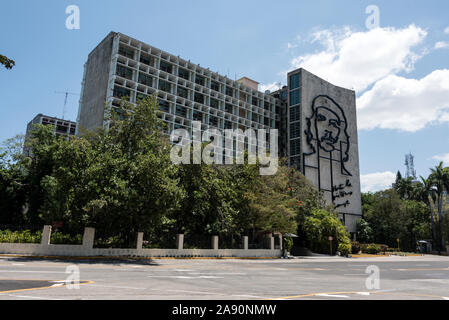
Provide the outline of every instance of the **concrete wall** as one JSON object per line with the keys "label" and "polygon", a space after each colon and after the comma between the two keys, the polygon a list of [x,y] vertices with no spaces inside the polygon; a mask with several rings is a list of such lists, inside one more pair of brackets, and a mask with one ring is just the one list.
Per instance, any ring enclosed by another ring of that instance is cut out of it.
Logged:
{"label": "concrete wall", "polygon": [[115,33],[110,33],[89,55],[86,63],[84,67],[85,71],[83,79],[82,90],[78,115],[78,133],[84,129],[92,130],[103,126],[104,114],[104,108],[106,100],[112,54],[113,40]]}
{"label": "concrete wall", "polygon": [[[302,162],[302,171],[308,179],[324,193],[328,203],[333,203],[338,206],[337,211],[342,214],[348,231],[355,232],[357,220],[361,217],[361,197],[358,140],[355,91],[335,86],[305,70],[300,68],[301,86],[301,128],[302,140],[301,144],[303,157]],[[338,142],[328,144],[319,140],[326,134],[326,130],[331,131],[334,139],[338,135]],[[328,121],[333,118],[341,120],[337,128],[330,126]],[[313,139],[308,141],[306,132],[310,126]],[[322,114],[326,120],[316,121],[318,112]],[[340,160],[347,157],[347,161]],[[320,135],[318,140],[316,136]]]}
{"label": "concrete wall", "polygon": [[[44,232],[45,236],[40,244],[0,243],[0,254],[17,254],[37,256],[57,256],[80,257],[155,257],[212,257],[265,258],[282,257],[282,250],[254,249],[249,250],[241,249],[218,249],[218,236],[211,238],[216,249],[142,249],[143,233],[139,233],[136,248],[124,249],[113,249],[93,248],[95,229],[91,228],[86,228],[84,233],[82,245],[53,245],[48,242],[51,236],[51,226],[44,226]],[[184,235],[178,235],[178,242],[182,240]]]}
{"label": "concrete wall", "polygon": [[61,256],[84,257],[100,256],[109,257],[199,257],[239,257],[260,258],[265,257],[270,258],[282,256],[282,250],[254,249],[249,250],[237,249],[220,249],[216,250],[210,249],[185,249],[181,250],[175,249],[110,249],[88,248],[78,245],[55,245],[43,246],[39,244],[12,244],[0,243],[0,254],[18,254],[38,256]]}

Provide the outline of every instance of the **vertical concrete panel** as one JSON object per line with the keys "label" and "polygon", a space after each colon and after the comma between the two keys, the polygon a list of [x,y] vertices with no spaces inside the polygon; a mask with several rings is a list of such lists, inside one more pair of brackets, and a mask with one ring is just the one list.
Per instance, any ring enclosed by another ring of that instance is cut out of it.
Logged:
{"label": "vertical concrete panel", "polygon": [[214,250],[218,250],[219,248],[219,237],[217,236],[212,236],[212,249]]}
{"label": "vertical concrete panel", "polygon": [[248,250],[248,236],[244,236],[243,239],[243,248],[244,250]]}
{"label": "vertical concrete panel", "polygon": [[93,248],[94,242],[95,232],[95,228],[85,228],[83,238],[83,247],[88,248]]}
{"label": "vertical concrete panel", "polygon": [[137,250],[139,250],[143,248],[143,238],[144,234],[141,232],[139,232],[137,238]]}
{"label": "vertical concrete panel", "polygon": [[50,245],[51,233],[52,227],[49,225],[45,225],[43,229],[41,241],[42,246],[43,245]]}
{"label": "vertical concrete panel", "polygon": [[275,240],[273,236],[270,236],[269,238],[269,242],[270,250],[274,250],[275,244]]}
{"label": "vertical concrete panel", "polygon": [[183,250],[184,236],[183,234],[178,234],[177,237],[177,249],[179,250]]}

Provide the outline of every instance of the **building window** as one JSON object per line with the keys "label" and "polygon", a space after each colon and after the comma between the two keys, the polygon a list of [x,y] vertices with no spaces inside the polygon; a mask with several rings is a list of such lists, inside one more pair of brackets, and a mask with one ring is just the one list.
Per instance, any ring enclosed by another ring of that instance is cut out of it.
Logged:
{"label": "building window", "polygon": [[229,121],[225,121],[224,128],[227,129],[231,129],[233,128],[232,124],[233,123]]}
{"label": "building window", "polygon": [[269,126],[270,124],[270,119],[267,117],[265,117],[264,120],[264,124],[265,126]]}
{"label": "building window", "polygon": [[196,121],[202,121],[202,113],[198,111],[193,111],[193,120]]}
{"label": "building window", "polygon": [[149,96],[142,93],[137,93],[137,100],[143,100],[147,98]]}
{"label": "building window", "polygon": [[217,127],[218,125],[218,118],[213,116],[210,116],[209,123],[211,125]]}
{"label": "building window", "polygon": [[114,97],[120,98],[127,97],[129,98],[130,96],[131,91],[127,89],[120,87],[116,87],[118,86],[114,87],[114,91],[113,93]]}
{"label": "building window", "polygon": [[117,65],[116,72],[117,76],[118,74],[119,76],[127,79],[132,80],[133,73],[132,69],[130,69],[126,67],[119,65]]}
{"label": "building window", "polygon": [[258,99],[254,97],[252,99],[252,105],[257,106],[258,106]]}
{"label": "building window", "polygon": [[195,92],[194,97],[194,101],[198,103],[204,104],[204,96],[202,94]]}
{"label": "building window", "polygon": [[145,64],[148,65],[152,65],[152,58],[150,56],[143,54],[141,54],[140,58],[140,62]]}
{"label": "building window", "polygon": [[300,119],[300,109],[299,105],[291,108],[290,109],[290,122],[299,121]]}
{"label": "building window", "polygon": [[257,122],[258,120],[257,114],[256,113],[252,113],[252,121]]}
{"label": "building window", "polygon": [[210,106],[217,109],[219,108],[219,101],[215,99],[211,98],[210,101]]}
{"label": "building window", "polygon": [[164,112],[169,113],[169,102],[162,100],[158,100],[159,104],[159,109]]}
{"label": "building window", "polygon": [[230,104],[226,104],[225,107],[225,111],[231,114],[233,114],[233,106]]}
{"label": "building window", "polygon": [[298,122],[296,123],[294,123],[290,124],[290,139],[300,138],[300,123]]}
{"label": "building window", "polygon": [[297,140],[291,140],[290,145],[290,151],[291,155],[299,155],[301,151],[301,140],[299,139],[295,139]]}
{"label": "building window", "polygon": [[290,90],[293,90],[299,88],[300,84],[300,74],[298,73],[299,74],[295,74],[291,76],[290,77]]}
{"label": "building window", "polygon": [[176,115],[186,118],[187,114],[187,110],[184,108],[186,107],[176,106]]}
{"label": "building window", "polygon": [[134,59],[134,50],[127,47],[121,46],[119,48],[119,54],[129,58]]}
{"label": "building window", "polygon": [[246,116],[246,111],[242,108],[240,108],[239,111],[239,116],[243,118],[247,117]]}
{"label": "building window", "polygon": [[218,92],[220,91],[220,87],[219,83],[218,83],[215,81],[211,81],[211,89],[216,91]]}
{"label": "building window", "polygon": [[270,110],[270,104],[268,102],[264,102],[264,109],[268,111]]}
{"label": "building window", "polygon": [[152,77],[148,75],[143,73],[139,73],[139,77],[138,82],[141,84],[148,86],[152,86]]}
{"label": "building window", "polygon": [[178,72],[178,76],[186,80],[189,80],[190,76],[190,75],[189,71],[181,68],[179,68]]}
{"label": "building window", "polygon": [[299,90],[295,90],[290,93],[290,105],[292,106],[300,103],[300,92]]}
{"label": "building window", "polygon": [[159,89],[163,91],[168,92],[170,93],[171,91],[171,86],[169,82],[163,80],[159,80]]}
{"label": "building window", "polygon": [[230,87],[226,87],[226,95],[233,97],[233,89]]}
{"label": "building window", "polygon": [[164,71],[168,73],[172,73],[172,67],[173,69],[172,65],[164,61],[161,61],[160,64],[160,70]]}
{"label": "building window", "polygon": [[195,83],[201,85],[201,86],[205,86],[205,78],[201,76],[197,75],[196,75],[195,79]]}
{"label": "building window", "polygon": [[180,87],[178,87],[177,90],[177,94],[182,97],[188,99],[188,90],[184,88]]}

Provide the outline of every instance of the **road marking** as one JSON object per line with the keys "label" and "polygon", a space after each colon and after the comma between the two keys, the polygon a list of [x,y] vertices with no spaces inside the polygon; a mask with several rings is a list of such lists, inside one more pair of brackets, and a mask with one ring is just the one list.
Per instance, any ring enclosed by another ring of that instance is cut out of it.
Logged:
{"label": "road marking", "polygon": [[18,263],[12,263],[13,266],[23,266],[26,264]]}
{"label": "road marking", "polygon": [[344,274],[344,276],[367,276],[367,274]]}
{"label": "road marking", "polygon": [[166,278],[183,279],[222,279],[225,277],[209,276],[201,276],[197,277],[191,276],[148,276],[146,277],[153,278]]}
{"label": "road marking", "polygon": [[[17,292],[28,291],[41,290],[46,289],[55,288],[54,285],[50,285],[52,286],[40,287],[31,288],[21,289],[10,290],[4,291],[0,291],[0,294]],[[95,282],[93,281],[79,281],[78,284],[92,284]],[[56,281],[46,280],[38,280],[43,282],[47,281],[50,282],[54,282]],[[32,281],[26,279],[22,281]]]}
{"label": "road marking", "polygon": [[0,292],[0,295],[13,297],[22,298],[32,299],[47,300],[63,300],[61,299],[45,297],[29,296],[18,295],[8,294],[1,294]]}
{"label": "road marking", "polygon": [[340,298],[344,298],[349,299],[349,296],[344,295],[340,295],[324,294],[319,294],[316,296],[325,297],[329,297]]}
{"label": "road marking", "polygon": [[0,273],[51,273],[49,274],[57,273],[61,273],[65,274],[67,272],[63,271],[29,271],[23,270],[19,271],[11,270],[0,270]]}
{"label": "road marking", "polygon": [[187,273],[190,275],[246,275],[246,273],[212,273],[214,272],[210,273],[203,273],[199,272],[197,273]]}
{"label": "road marking", "polygon": [[146,290],[146,288],[131,287],[125,286],[119,286],[105,285],[93,284],[93,286],[98,287],[112,288],[123,289],[129,289],[142,290]]}
{"label": "road marking", "polygon": [[357,292],[358,295],[369,296],[370,294],[370,292]]}

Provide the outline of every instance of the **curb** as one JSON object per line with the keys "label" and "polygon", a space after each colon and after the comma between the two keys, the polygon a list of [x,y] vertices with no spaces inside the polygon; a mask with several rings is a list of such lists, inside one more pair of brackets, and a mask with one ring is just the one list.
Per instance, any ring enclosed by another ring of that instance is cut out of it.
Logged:
{"label": "curb", "polygon": [[0,254],[0,258],[4,257],[9,258],[26,258],[30,259],[67,260],[122,260],[126,261],[133,260],[139,261],[140,260],[237,260],[267,260],[282,259],[279,257],[134,257],[112,256],[35,256],[31,255],[9,254]]}

